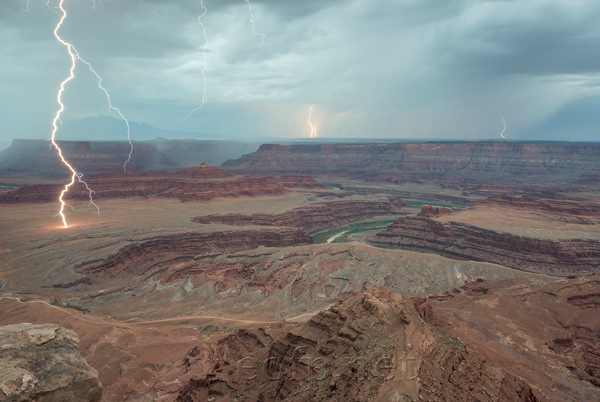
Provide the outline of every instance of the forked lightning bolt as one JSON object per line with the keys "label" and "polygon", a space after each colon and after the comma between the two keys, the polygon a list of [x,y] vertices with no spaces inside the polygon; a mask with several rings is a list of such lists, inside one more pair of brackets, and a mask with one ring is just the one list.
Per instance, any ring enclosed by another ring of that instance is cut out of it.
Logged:
{"label": "forked lightning bolt", "polygon": [[506,140],[506,136],[505,138],[504,133],[507,127],[506,126],[505,119],[502,115],[501,117],[503,122],[504,127],[501,133],[500,132],[500,137],[501,135],[502,139]]}
{"label": "forked lightning bolt", "polygon": [[312,122],[312,113],[314,106],[315,105],[311,105],[309,109],[309,114],[307,122],[307,124],[310,129],[310,134],[309,132],[310,138],[316,138],[317,136],[317,128]]}
{"label": "forked lightning bolt", "polygon": [[59,90],[57,94],[57,101],[59,107],[52,122],[51,144],[55,147],[62,162],[72,173],[70,182],[64,187],[59,196],[60,208],[58,215],[60,215],[63,222],[64,228],[68,227],[64,211],[66,204],[64,200],[65,195],[76,181],[83,183],[89,191],[90,201],[99,210],[97,206],[93,201],[92,196],[93,192],[82,179],[82,174],[77,172],[64,157],[61,149],[56,142],[56,134],[58,130],[58,125],[61,115],[64,111],[65,107],[62,101],[62,95],[65,89],[66,84],[75,78],[74,72],[77,58],[76,52],[71,44],[65,41],[59,36],[58,32],[67,16],[67,14],[63,4],[65,0],[60,0],[58,8],[61,10],[62,14],[60,19],[53,32],[55,37],[61,44],[67,48],[71,61],[71,66],[69,72],[69,76],[61,82]]}
{"label": "forked lightning bolt", "polygon": [[198,18],[199,23],[202,28],[204,40],[204,45],[202,49],[203,67],[201,72],[203,79],[203,92],[201,102],[199,106],[190,111],[188,115],[179,120],[180,121],[190,118],[193,113],[203,108],[203,107],[207,101],[207,97],[206,93],[207,89],[207,79],[206,72],[207,68],[206,57],[206,50],[209,44],[206,32],[206,28],[201,19],[207,14],[207,9],[204,5],[202,0],[201,0],[200,4],[203,10],[202,14]]}
{"label": "forked lightning bolt", "polygon": [[248,5],[249,9],[250,19],[252,27],[252,33],[257,36],[260,36],[264,44],[265,42],[266,35],[255,31],[255,23],[251,5],[250,0],[244,0]]}
{"label": "forked lightning bolt", "polygon": [[71,181],[65,185],[59,196],[60,207],[59,214],[66,229],[68,226],[64,213],[64,209],[67,205],[64,200],[64,197],[76,181],[85,185],[90,198],[90,204],[95,206],[99,214],[99,208],[94,202],[92,197],[94,192],[89,187],[86,182],[82,180],[82,173],[77,172],[69,162],[65,158],[60,147],[56,141],[56,135],[61,116],[65,109],[64,103],[62,101],[62,96],[68,83],[75,78],[75,69],[77,60],[83,62],[98,79],[98,86],[105,94],[107,98],[109,106],[109,111],[116,111],[127,125],[127,135],[130,146],[130,151],[128,157],[123,166],[125,172],[126,170],[126,164],[130,161],[133,149],[133,145],[130,138],[130,126],[128,121],[123,115],[119,109],[113,106],[108,92],[102,85],[102,79],[94,69],[90,63],[81,58],[78,52],[72,44],[61,38],[59,31],[67,17],[67,13],[64,7],[64,0],[59,0],[58,8],[62,14],[53,32],[55,37],[59,43],[66,47],[70,57],[71,62],[71,66],[69,70],[69,76],[61,82],[59,90],[57,94],[57,101],[59,107],[52,122],[51,144],[55,147],[62,162],[71,172]]}

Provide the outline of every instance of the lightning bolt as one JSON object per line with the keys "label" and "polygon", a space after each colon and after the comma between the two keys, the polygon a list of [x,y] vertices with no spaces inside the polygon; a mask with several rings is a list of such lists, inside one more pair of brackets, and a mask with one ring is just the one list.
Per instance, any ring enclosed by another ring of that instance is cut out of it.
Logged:
{"label": "lightning bolt", "polygon": [[252,27],[252,31],[253,35],[258,36],[260,36],[264,44],[265,42],[266,35],[255,31],[255,23],[251,5],[250,0],[244,0],[248,5],[249,9],[250,19]]}
{"label": "lightning bolt", "polygon": [[24,13],[28,13],[30,10],[30,0],[27,0],[24,8],[21,9],[18,16],[17,15],[16,21],[18,21],[22,15]]}
{"label": "lightning bolt", "polygon": [[305,126],[306,127],[307,125],[310,129],[310,134],[309,132],[310,138],[316,138],[317,136],[317,128],[312,122],[312,113],[314,106],[315,105],[311,105],[309,109],[309,113],[307,123]]}
{"label": "lightning bolt", "polygon": [[503,122],[504,127],[501,133],[500,132],[500,137],[501,135],[502,139],[506,140],[506,136],[505,138],[504,133],[507,127],[506,126],[505,119],[502,115],[501,117]]}
{"label": "lightning bolt", "polygon": [[93,191],[89,187],[82,179],[82,174],[76,171],[64,157],[61,149],[56,141],[56,134],[58,130],[58,123],[61,121],[60,118],[65,109],[62,99],[63,93],[67,84],[75,78],[74,73],[78,56],[76,51],[72,45],[61,38],[58,32],[67,16],[67,12],[64,8],[64,0],[60,0],[58,7],[62,14],[60,19],[53,32],[55,37],[62,45],[66,47],[70,57],[71,62],[71,66],[69,70],[69,76],[61,82],[59,90],[57,94],[57,101],[59,107],[52,122],[51,144],[55,147],[62,162],[72,173],[70,182],[66,184],[59,196],[60,208],[58,214],[61,218],[65,228],[68,227],[64,211],[66,204],[64,200],[64,196],[75,183],[76,181],[84,184],[89,193],[90,199],[90,203],[94,205],[99,213],[99,208],[94,202],[92,197]]}
{"label": "lightning bolt", "polygon": [[125,118],[121,111],[117,107],[113,106],[110,95],[106,89],[102,85],[102,78],[94,69],[91,64],[82,58],[80,56],[76,49],[72,46],[72,50],[75,56],[75,58],[87,65],[90,70],[96,77],[98,81],[98,86],[101,91],[103,91],[107,99],[108,104],[109,112],[113,111],[117,112],[121,119],[125,122],[127,129],[127,138],[130,148],[127,160],[124,162],[123,167],[125,174],[127,171],[126,167],[128,162],[130,162],[133,151],[133,146],[130,135],[130,125],[129,121]]}
{"label": "lightning bolt", "polygon": [[138,1],[154,16],[158,18],[165,19],[170,18],[167,16],[161,15],[159,14],[151,8],[148,4],[141,0]]}
{"label": "lightning bolt", "polygon": [[[52,122],[51,143],[56,148],[58,155],[62,162],[72,173],[70,182],[66,184],[59,196],[60,208],[58,214],[62,219],[64,227],[67,228],[68,226],[64,212],[65,206],[70,206],[64,202],[64,197],[73,185],[77,182],[84,184],[88,192],[90,200],[90,205],[94,206],[99,214],[100,210],[93,200],[94,191],[82,180],[83,174],[76,171],[70,163],[65,158],[62,151],[56,141],[56,134],[58,130],[58,125],[61,120],[61,116],[65,109],[64,103],[62,101],[62,96],[65,90],[66,85],[75,78],[75,67],[78,60],[87,65],[90,70],[97,78],[99,89],[103,91],[107,99],[109,107],[109,112],[114,111],[118,113],[122,120],[126,123],[127,129],[127,137],[130,148],[127,160],[124,163],[123,168],[126,173],[126,164],[130,161],[133,150],[133,146],[130,136],[130,126],[129,122],[118,108],[113,105],[110,95],[106,89],[102,86],[102,77],[95,70],[91,64],[82,58],[76,48],[70,43],[66,41],[59,35],[59,31],[67,17],[67,13],[64,7],[64,0],[59,0],[58,8],[62,14],[53,32],[55,37],[59,43],[66,47],[71,60],[71,64],[68,77],[61,82],[59,90],[57,94],[57,101],[59,107]],[[97,7],[95,1],[93,1],[93,8]]]}
{"label": "lightning bolt", "polygon": [[191,117],[193,113],[203,108],[203,107],[207,101],[207,97],[206,93],[207,89],[207,79],[206,72],[207,68],[206,55],[206,50],[209,44],[208,39],[206,32],[206,28],[201,19],[207,14],[207,9],[204,5],[202,0],[200,2],[201,7],[203,10],[202,14],[198,18],[198,22],[202,28],[204,40],[204,45],[202,49],[203,68],[202,68],[201,72],[204,81],[203,86],[203,92],[201,104],[197,107],[190,111],[188,115],[179,120],[180,122]]}

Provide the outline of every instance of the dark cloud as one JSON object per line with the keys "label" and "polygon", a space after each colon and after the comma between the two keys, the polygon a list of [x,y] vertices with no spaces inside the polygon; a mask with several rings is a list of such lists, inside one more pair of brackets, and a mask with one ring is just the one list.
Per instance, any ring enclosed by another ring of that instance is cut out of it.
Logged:
{"label": "dark cloud", "polygon": [[[243,0],[133,0],[96,1],[97,9],[91,9],[92,0],[65,1],[69,16],[60,31],[100,73],[115,102],[131,119],[160,127],[209,133],[287,136],[300,136],[309,105],[315,104],[314,115],[322,135],[373,137],[496,138],[500,114],[505,115],[513,138],[525,138],[544,124],[568,123],[586,139],[592,134],[574,123],[575,109],[565,107],[578,99],[577,107],[594,109],[600,81],[600,3],[594,0],[525,0],[513,1],[455,0],[359,0],[337,1],[309,0],[251,0],[256,31],[266,35],[265,43],[252,32],[248,4]],[[11,103],[2,116],[6,128],[5,137],[23,133],[42,139],[47,135],[49,118],[56,109],[56,89],[68,70],[67,50],[56,42],[51,33],[59,17],[53,0],[47,8],[45,0],[31,0],[28,13],[25,0],[0,1],[0,34],[4,40],[0,94]],[[106,104],[91,74],[78,66],[78,79],[69,85],[64,97],[70,101],[65,118],[106,113]],[[207,105],[182,123],[178,121],[202,102],[204,34],[197,17],[203,13],[202,3],[208,10],[202,19],[209,42],[206,51]],[[571,131],[565,138],[578,138]]]}

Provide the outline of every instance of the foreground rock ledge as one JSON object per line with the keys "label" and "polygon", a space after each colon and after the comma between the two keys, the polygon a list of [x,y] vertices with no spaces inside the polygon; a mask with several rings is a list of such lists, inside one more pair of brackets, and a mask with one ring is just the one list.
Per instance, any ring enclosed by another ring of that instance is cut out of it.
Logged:
{"label": "foreground rock ledge", "polygon": [[74,332],[53,324],[38,325],[25,323],[0,327],[0,400],[57,402],[62,401],[100,401],[103,390],[98,378],[98,372],[89,366],[79,352],[79,338]]}

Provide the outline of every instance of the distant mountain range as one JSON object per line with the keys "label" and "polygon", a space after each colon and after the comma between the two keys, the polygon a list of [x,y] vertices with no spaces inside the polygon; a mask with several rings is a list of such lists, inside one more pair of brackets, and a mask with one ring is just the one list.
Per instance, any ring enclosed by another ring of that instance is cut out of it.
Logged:
{"label": "distant mountain range", "polygon": [[[100,116],[88,117],[80,119],[64,120],[60,128],[59,140],[63,140],[80,141],[78,140],[91,141],[127,141],[127,130],[125,121],[110,116],[102,115]],[[176,138],[214,139],[214,137],[207,134],[183,131],[160,129],[144,123],[138,123],[133,121],[129,121],[130,129],[130,135],[133,140],[149,140],[157,137]]]}

